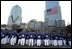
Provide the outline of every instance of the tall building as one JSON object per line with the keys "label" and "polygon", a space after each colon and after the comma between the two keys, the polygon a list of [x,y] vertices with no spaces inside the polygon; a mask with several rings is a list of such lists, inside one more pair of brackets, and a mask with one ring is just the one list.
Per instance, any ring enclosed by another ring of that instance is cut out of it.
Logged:
{"label": "tall building", "polygon": [[45,22],[46,22],[48,26],[56,26],[56,21],[61,20],[62,20],[61,15],[61,9],[59,3],[59,1],[46,1],[46,5],[45,16]]}
{"label": "tall building", "polygon": [[21,7],[17,5],[13,6],[9,17],[8,20],[8,25],[12,25],[15,24],[20,25],[22,22],[22,16],[21,18],[22,11]]}

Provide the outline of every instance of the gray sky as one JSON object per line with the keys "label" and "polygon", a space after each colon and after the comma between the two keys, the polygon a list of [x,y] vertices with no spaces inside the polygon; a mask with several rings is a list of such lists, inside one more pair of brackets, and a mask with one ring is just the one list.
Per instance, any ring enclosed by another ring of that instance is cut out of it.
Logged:
{"label": "gray sky", "polygon": [[[18,5],[22,8],[22,22],[25,23],[26,23],[32,19],[36,19],[38,21],[44,21],[44,15],[45,5],[45,1],[1,1],[1,24],[7,24],[8,18],[10,15],[11,10],[13,6]],[[60,1],[61,10],[62,18],[64,20],[65,20],[66,25],[69,24],[71,24],[71,1]]]}

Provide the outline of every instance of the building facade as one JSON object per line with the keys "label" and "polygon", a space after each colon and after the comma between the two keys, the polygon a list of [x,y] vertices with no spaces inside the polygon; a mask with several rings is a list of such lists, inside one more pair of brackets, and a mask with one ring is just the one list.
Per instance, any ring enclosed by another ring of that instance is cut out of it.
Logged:
{"label": "building facade", "polygon": [[62,20],[61,15],[61,11],[59,3],[59,1],[46,1],[46,5],[45,16],[45,22],[46,22],[48,26],[55,26],[56,25],[56,21],[61,20]]}
{"label": "building facade", "polygon": [[[46,32],[52,32],[54,30],[58,30],[57,31],[62,29],[62,27],[65,27],[65,22],[66,21],[62,20],[61,12],[61,8],[59,4],[59,1],[46,1],[46,10],[44,11],[45,17],[46,28],[45,26],[46,30],[49,30]],[[55,28],[56,29],[54,29],[54,28]],[[60,32],[61,32],[61,31],[60,30]]]}
{"label": "building facade", "polygon": [[22,16],[21,18],[22,11],[21,7],[17,5],[13,6],[9,17],[8,20],[8,25],[12,25],[15,24],[20,25],[22,22]]}

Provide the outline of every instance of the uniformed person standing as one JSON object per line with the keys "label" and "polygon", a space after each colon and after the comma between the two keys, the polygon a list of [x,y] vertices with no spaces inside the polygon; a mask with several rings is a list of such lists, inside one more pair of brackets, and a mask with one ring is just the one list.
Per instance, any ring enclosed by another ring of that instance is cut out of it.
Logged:
{"label": "uniformed person standing", "polygon": [[22,36],[21,35],[21,31],[18,35],[18,44],[21,44],[21,40]]}
{"label": "uniformed person standing", "polygon": [[50,40],[48,35],[45,35],[45,40],[44,41],[45,45],[44,43],[45,46],[49,46],[49,44]]}
{"label": "uniformed person standing", "polygon": [[37,46],[41,46],[41,37],[39,33],[37,33]]}
{"label": "uniformed person standing", "polygon": [[50,45],[54,45],[54,43],[53,34],[50,34]]}
{"label": "uniformed person standing", "polygon": [[10,44],[13,45],[15,45],[17,41],[17,31],[15,30],[11,32]]}
{"label": "uniformed person standing", "polygon": [[61,46],[63,45],[62,38],[59,34],[58,39],[58,45]]}
{"label": "uniformed person standing", "polygon": [[21,39],[21,45],[25,45],[25,36],[26,38],[25,33],[27,32],[23,32],[22,30]]}
{"label": "uniformed person standing", "polygon": [[28,31],[26,34],[26,45],[29,45],[29,39],[30,37]]}
{"label": "uniformed person standing", "polygon": [[71,46],[71,37],[69,35],[69,40],[68,43],[69,41],[69,46]]}
{"label": "uniformed person standing", "polygon": [[[1,33],[1,44],[4,44],[5,34],[4,30],[2,30]],[[6,41],[5,40],[5,42],[6,42]]]}
{"label": "uniformed person standing", "polygon": [[33,45],[36,45],[36,32],[33,32]]}
{"label": "uniformed person standing", "polygon": [[66,38],[63,34],[62,38],[63,36],[63,45],[66,46]]}
{"label": "uniformed person standing", "polygon": [[58,46],[58,39],[57,35],[55,36],[54,37],[54,46]]}
{"label": "uniformed person standing", "polygon": [[66,44],[67,46],[71,46],[71,40],[69,36],[66,36]]}
{"label": "uniformed person standing", "polygon": [[29,46],[33,46],[33,34],[34,33],[30,32],[29,44]]}
{"label": "uniformed person standing", "polygon": [[8,35],[6,31],[8,30],[3,30],[1,33],[2,36],[0,37],[2,37],[1,42],[1,44],[7,44],[8,42]]}

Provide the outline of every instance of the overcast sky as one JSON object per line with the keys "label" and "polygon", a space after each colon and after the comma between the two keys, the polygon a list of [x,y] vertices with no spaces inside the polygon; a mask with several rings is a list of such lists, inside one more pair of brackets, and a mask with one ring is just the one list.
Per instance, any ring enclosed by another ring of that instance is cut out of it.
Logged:
{"label": "overcast sky", "polygon": [[[8,18],[10,15],[11,10],[13,6],[18,5],[22,8],[22,22],[25,23],[26,23],[32,19],[36,19],[38,21],[44,21],[44,15],[45,5],[45,1],[1,1],[1,24],[7,24]],[[62,19],[65,20],[66,25],[69,24],[71,24],[71,1],[60,1],[59,4],[60,2],[61,9]]]}

